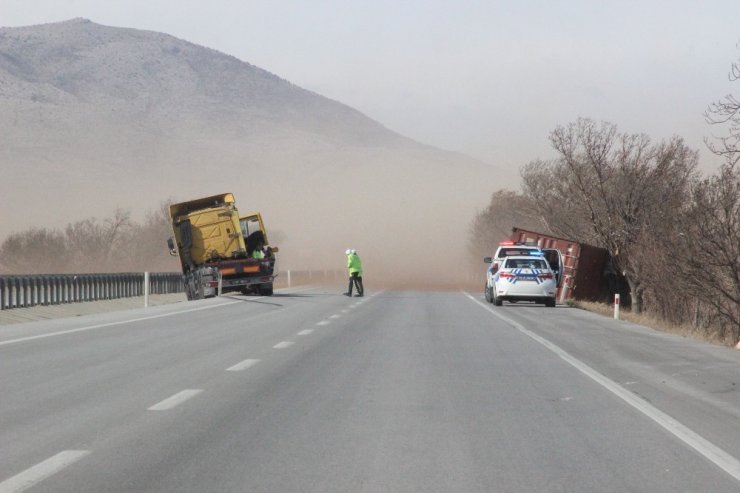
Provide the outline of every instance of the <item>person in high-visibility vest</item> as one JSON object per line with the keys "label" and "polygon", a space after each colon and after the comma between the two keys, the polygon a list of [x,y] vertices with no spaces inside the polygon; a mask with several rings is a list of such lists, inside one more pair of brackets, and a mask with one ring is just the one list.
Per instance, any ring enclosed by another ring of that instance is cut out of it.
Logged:
{"label": "person in high-visibility vest", "polygon": [[362,269],[362,262],[360,258],[357,254],[356,250],[352,249],[348,249],[345,253],[347,256],[347,266],[349,273],[349,282],[348,291],[344,295],[352,297],[353,285],[354,285],[357,291],[357,296],[360,297],[364,296],[364,289],[362,279],[363,270]]}
{"label": "person in high-visibility vest", "polygon": [[259,259],[265,259],[264,242],[264,235],[262,231],[258,230],[248,236],[245,240],[248,256],[252,258]]}

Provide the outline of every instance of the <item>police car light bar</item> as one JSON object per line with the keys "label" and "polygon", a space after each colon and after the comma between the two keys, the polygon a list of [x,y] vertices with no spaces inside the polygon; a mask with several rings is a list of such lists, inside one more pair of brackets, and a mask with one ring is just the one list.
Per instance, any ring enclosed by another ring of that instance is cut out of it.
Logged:
{"label": "police car light bar", "polygon": [[500,241],[499,246],[513,246],[517,245],[528,246],[534,246],[538,247],[538,245],[536,241],[520,241],[516,242],[512,240],[504,240]]}

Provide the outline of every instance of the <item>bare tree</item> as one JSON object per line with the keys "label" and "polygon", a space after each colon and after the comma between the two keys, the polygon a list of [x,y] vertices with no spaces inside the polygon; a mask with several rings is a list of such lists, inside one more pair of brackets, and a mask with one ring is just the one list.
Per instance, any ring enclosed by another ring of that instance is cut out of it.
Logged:
{"label": "bare tree", "polygon": [[544,224],[547,229],[562,237],[576,239],[589,238],[591,230],[590,223],[589,207],[582,194],[578,193],[577,183],[571,178],[569,168],[559,165],[557,161],[546,161],[536,160],[525,166],[522,171],[523,185],[523,194],[529,198],[537,212],[539,222]]}
{"label": "bare tree", "polygon": [[[95,218],[90,218],[70,224],[65,230],[66,238],[70,255],[69,259],[76,270],[80,272],[99,272],[110,268],[111,264],[116,265],[111,259],[114,255],[120,259],[122,248],[122,241],[131,225],[130,212],[118,208],[112,217],[106,219],[101,223]],[[115,271],[121,271],[120,265]]]}
{"label": "bare tree", "polygon": [[508,190],[498,190],[492,194],[489,205],[484,210],[477,213],[471,224],[468,243],[468,249],[471,260],[471,265],[476,268],[480,267],[481,257],[492,254],[500,241],[511,234],[513,226],[540,231],[547,231],[545,224],[540,221],[535,208],[530,199],[520,193]]}
{"label": "bare tree", "polygon": [[[726,135],[718,138],[718,144],[708,139],[704,140],[711,151],[718,155],[724,156],[729,164],[733,165],[740,161],[740,102],[735,96],[728,94],[722,99],[716,102],[710,104],[704,114],[706,121],[713,125],[726,127],[727,131]],[[740,81],[740,59],[732,64],[729,74],[729,81]]]}
{"label": "bare tree", "polygon": [[0,265],[3,273],[14,274],[23,274],[60,273],[64,272],[63,267],[60,263],[60,259],[65,259],[67,252],[65,237],[61,232],[47,229],[31,229],[24,232],[11,234],[0,246]]}
{"label": "bare tree", "polygon": [[170,255],[165,241],[173,234],[169,214],[169,206],[175,201],[169,200],[161,203],[158,209],[148,211],[143,224],[133,224],[122,242],[121,253],[126,259],[130,270],[144,271],[149,270],[179,270],[180,266],[176,258]]}
{"label": "bare tree", "polygon": [[[725,135],[705,141],[710,150],[716,154],[724,157],[725,161],[716,175],[697,183],[692,192],[691,208],[677,240],[683,254],[681,265],[682,277],[698,298],[713,308],[720,318],[720,337],[728,339],[735,345],[740,339],[740,101],[731,93],[722,99],[709,105],[704,115],[708,123],[725,129]],[[729,81],[740,81],[740,59],[730,66]]]}
{"label": "bare tree", "polygon": [[627,279],[630,286],[633,310],[641,313],[646,277],[637,258],[642,255],[650,255],[641,244],[662,229],[675,227],[674,220],[695,177],[697,153],[686,146],[681,138],[675,137],[666,142],[655,144],[645,135],[620,134],[615,125],[608,123],[597,124],[590,119],[579,119],[574,123],[556,128],[550,135],[551,144],[560,156],[552,162],[537,161],[526,166],[522,171],[524,193],[538,206],[539,213],[555,233],[606,248],[612,256],[615,266]]}
{"label": "bare tree", "polygon": [[728,339],[735,344],[740,340],[740,170],[737,163],[723,165],[717,174],[696,184],[692,194],[692,206],[685,218],[682,229],[677,239],[681,261],[680,266],[681,277],[695,296],[714,309],[722,320],[720,324],[720,337]]}
{"label": "bare tree", "polygon": [[44,229],[33,229],[11,235],[0,246],[0,265],[3,273],[30,274],[113,272],[156,270],[168,271],[180,269],[177,260],[169,255],[166,240],[172,234],[167,203],[162,203],[158,210],[149,211],[143,223],[139,224],[131,220],[129,212],[119,209],[110,217],[102,219],[90,218],[70,223],[63,232]]}

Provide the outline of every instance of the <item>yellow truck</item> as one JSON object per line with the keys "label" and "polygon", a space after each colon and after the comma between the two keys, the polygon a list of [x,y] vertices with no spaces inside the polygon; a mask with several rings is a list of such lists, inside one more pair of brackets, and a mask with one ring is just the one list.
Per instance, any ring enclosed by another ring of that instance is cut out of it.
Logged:
{"label": "yellow truck", "polygon": [[220,287],[222,293],[238,291],[248,294],[272,295],[277,248],[269,245],[261,214],[255,213],[240,217],[233,194],[226,193],[170,205],[169,209],[174,236],[168,240],[170,254],[179,256],[187,298],[193,300],[216,296]]}

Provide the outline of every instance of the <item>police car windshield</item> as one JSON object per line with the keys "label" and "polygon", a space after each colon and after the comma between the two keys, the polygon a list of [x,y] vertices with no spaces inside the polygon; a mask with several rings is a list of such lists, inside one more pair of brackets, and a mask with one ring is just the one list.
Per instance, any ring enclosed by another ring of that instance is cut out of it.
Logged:
{"label": "police car windshield", "polygon": [[536,258],[526,259],[508,258],[505,264],[505,268],[515,269],[519,268],[538,269],[544,270],[548,268],[546,262],[542,259]]}

